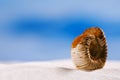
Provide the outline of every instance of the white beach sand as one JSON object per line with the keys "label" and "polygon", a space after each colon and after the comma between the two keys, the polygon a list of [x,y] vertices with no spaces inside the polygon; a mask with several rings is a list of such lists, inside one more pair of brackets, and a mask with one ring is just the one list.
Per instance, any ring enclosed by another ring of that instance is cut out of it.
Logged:
{"label": "white beach sand", "polygon": [[34,62],[18,63],[4,63],[6,64],[2,63],[0,65],[0,80],[120,80],[120,62],[118,61],[108,61],[103,69],[98,70],[94,71],[86,72],[87,71],[76,70],[71,60],[58,60],[60,61],[55,61],[39,62]]}

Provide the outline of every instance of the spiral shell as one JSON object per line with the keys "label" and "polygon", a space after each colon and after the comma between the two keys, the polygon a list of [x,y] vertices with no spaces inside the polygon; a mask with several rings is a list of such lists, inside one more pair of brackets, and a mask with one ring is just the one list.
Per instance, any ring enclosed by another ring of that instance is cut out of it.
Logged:
{"label": "spiral shell", "polygon": [[103,67],[105,64],[107,56],[107,50],[106,39],[103,32],[100,28],[96,27],[91,27],[93,28],[89,28],[82,33],[84,34],[82,34],[75,39],[74,40],[72,44],[71,50],[71,54],[72,60],[75,65],[77,69],[88,70],[94,70],[98,69],[103,68]]}

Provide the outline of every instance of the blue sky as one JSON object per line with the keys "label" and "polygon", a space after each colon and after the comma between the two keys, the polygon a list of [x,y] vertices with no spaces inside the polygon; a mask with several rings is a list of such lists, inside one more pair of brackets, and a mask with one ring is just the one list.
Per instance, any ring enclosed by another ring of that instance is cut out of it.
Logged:
{"label": "blue sky", "polygon": [[0,61],[37,61],[46,60],[63,59],[70,58],[70,47],[72,42],[75,37],[79,35],[87,28],[93,26],[98,26],[103,29],[106,35],[107,40],[108,44],[108,59],[111,60],[120,60],[120,53],[119,55],[120,49],[119,50],[120,38],[120,9],[119,11],[120,5],[120,1],[118,0],[103,0],[99,1],[93,0],[89,1],[85,0],[73,0],[75,1],[69,0],[62,0],[58,1],[54,0],[47,1],[39,0],[41,1],[36,0],[32,1],[33,0],[19,0],[21,1],[14,0],[8,1],[10,0],[0,0]]}

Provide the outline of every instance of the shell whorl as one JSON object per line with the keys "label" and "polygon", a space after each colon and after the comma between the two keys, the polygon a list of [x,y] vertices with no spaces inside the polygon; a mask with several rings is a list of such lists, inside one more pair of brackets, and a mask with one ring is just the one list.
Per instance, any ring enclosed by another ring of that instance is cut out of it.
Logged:
{"label": "shell whorl", "polygon": [[75,39],[72,44],[71,50],[71,54],[72,60],[75,65],[77,69],[90,70],[94,70],[98,69],[103,68],[103,67],[105,64],[107,56],[107,50],[106,39],[103,32],[100,28],[96,27],[92,27],[94,28],[89,28],[82,33],[84,34],[82,34],[76,38]]}

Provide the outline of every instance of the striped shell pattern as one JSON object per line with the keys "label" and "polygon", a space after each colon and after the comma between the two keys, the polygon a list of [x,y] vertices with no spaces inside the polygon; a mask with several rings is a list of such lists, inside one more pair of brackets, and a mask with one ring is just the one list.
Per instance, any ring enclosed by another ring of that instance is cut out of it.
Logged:
{"label": "striped shell pattern", "polygon": [[77,69],[86,70],[94,70],[98,69],[103,68],[103,67],[105,64],[107,56],[107,50],[106,39],[103,32],[100,28],[96,27],[91,27],[93,28],[89,28],[82,33],[84,34],[82,34],[76,38],[74,40],[72,43],[71,50],[71,54],[72,60],[75,65]]}

